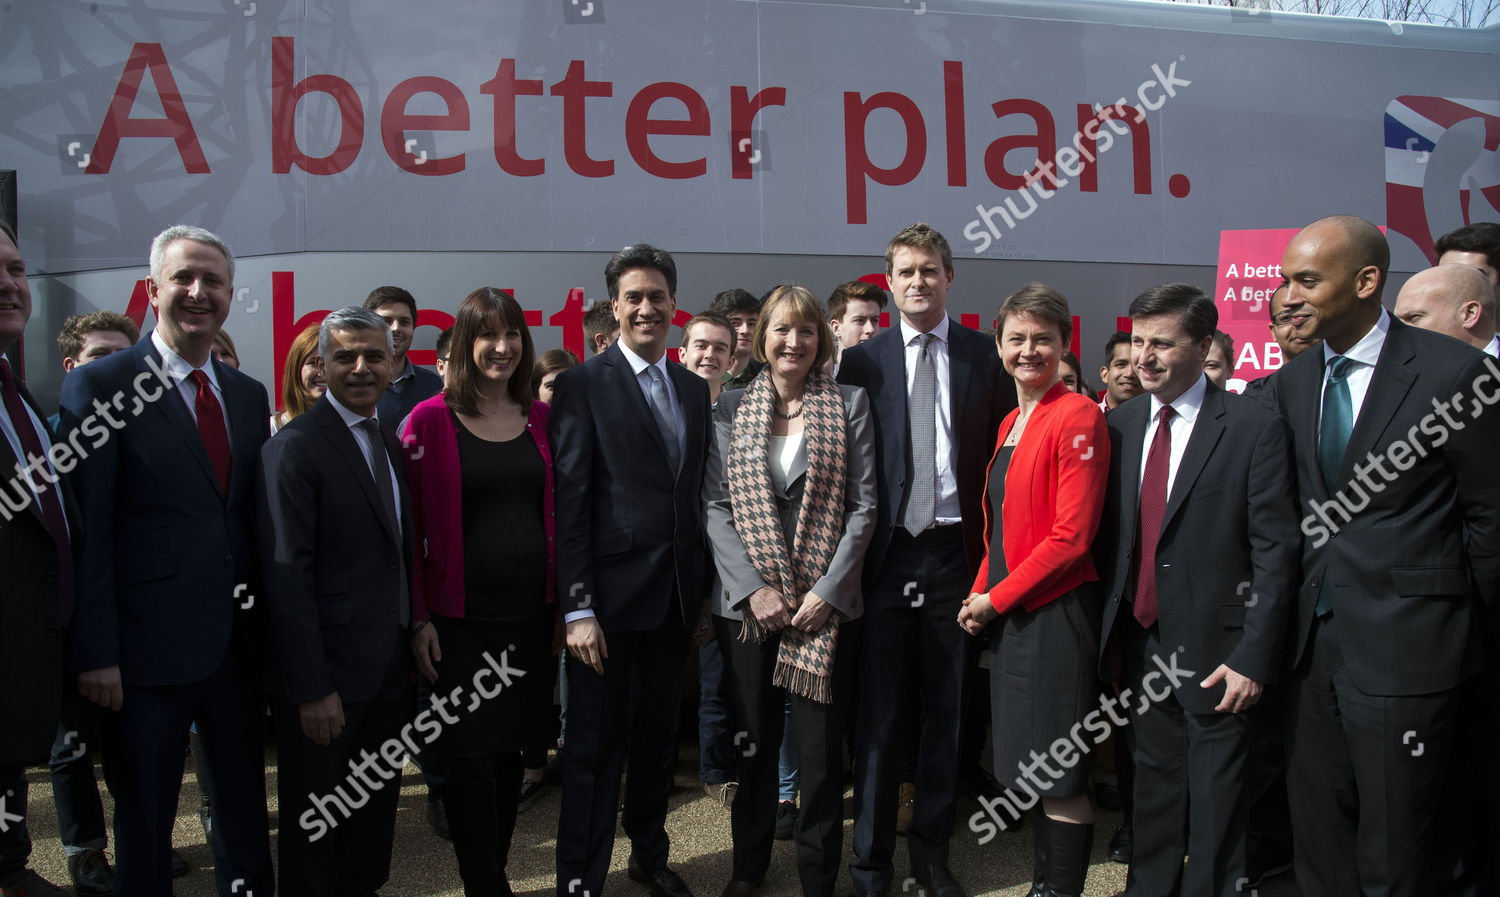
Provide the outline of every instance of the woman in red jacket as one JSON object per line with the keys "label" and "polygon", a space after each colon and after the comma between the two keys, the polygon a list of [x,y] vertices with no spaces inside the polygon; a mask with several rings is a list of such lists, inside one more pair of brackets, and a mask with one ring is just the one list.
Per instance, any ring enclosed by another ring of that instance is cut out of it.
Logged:
{"label": "woman in red jacket", "polygon": [[995,620],[990,675],[996,777],[1024,798],[1022,807],[1042,806],[1035,812],[1034,885],[1027,897],[1077,897],[1082,893],[1093,837],[1093,817],[1087,794],[1091,754],[1077,747],[1080,725],[1098,698],[1097,663],[1101,613],[1098,577],[1089,552],[1100,518],[1108,473],[1109,438],[1097,403],[1068,389],[1058,370],[1071,336],[1071,315],[1066,299],[1054,289],[1033,282],[1005,299],[997,314],[997,342],[1004,366],[1017,385],[1019,405],[1000,426],[1001,438],[987,476],[986,531],[988,549],[958,623],[973,635]]}
{"label": "woman in red jacket", "polygon": [[[547,437],[547,405],[534,399],[530,381],[535,352],[522,310],[511,296],[490,287],[472,292],[459,307],[453,332],[445,391],[413,408],[403,443],[420,547],[413,598],[413,644],[418,668],[434,685],[433,694],[452,699],[435,746],[448,765],[443,799],[466,897],[506,897],[512,893],[504,870],[517,812],[516,790],[522,775],[522,751],[536,743],[549,724],[556,617],[552,459]],[[507,668],[522,672],[513,678],[498,672]]]}

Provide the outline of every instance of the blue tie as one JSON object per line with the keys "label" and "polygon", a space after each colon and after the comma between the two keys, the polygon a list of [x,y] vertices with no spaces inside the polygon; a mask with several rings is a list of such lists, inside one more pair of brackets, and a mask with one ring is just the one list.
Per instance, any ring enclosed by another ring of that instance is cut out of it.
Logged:
{"label": "blue tie", "polygon": [[[1323,394],[1323,407],[1319,433],[1318,454],[1323,480],[1330,493],[1337,492],[1342,464],[1353,427],[1352,400],[1347,378],[1355,362],[1344,355],[1331,359],[1328,377]],[[1332,612],[1326,569],[1315,607],[1315,616],[1322,617]]]}

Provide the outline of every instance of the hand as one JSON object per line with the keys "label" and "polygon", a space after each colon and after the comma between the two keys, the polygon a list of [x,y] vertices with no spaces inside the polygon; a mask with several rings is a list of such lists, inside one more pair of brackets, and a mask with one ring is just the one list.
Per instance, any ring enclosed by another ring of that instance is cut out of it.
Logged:
{"label": "hand", "polygon": [[[314,743],[325,746],[338,737],[344,727],[345,721],[341,701],[336,691],[320,699],[299,704],[299,713],[303,732]],[[424,631],[432,628],[424,626]]]}
{"label": "hand", "polygon": [[750,611],[761,626],[768,634],[773,634],[790,625],[791,621],[784,596],[778,591],[768,586],[762,586],[749,596]]}
{"label": "hand", "polygon": [[116,711],[121,709],[123,702],[123,690],[119,665],[82,672],[78,676],[77,680],[79,691],[82,697],[109,710]]}
{"label": "hand", "polygon": [[715,636],[711,621],[709,602],[705,601],[702,605],[699,616],[692,635],[692,642],[695,647],[702,647],[713,641]]}
{"label": "hand", "polygon": [[603,632],[596,617],[583,617],[567,623],[567,644],[569,653],[592,669],[596,674],[603,675],[603,662],[608,656]]}
{"label": "hand", "polygon": [[1264,687],[1261,683],[1237,673],[1226,665],[1221,664],[1211,675],[1200,684],[1203,689],[1212,688],[1221,681],[1226,682],[1226,694],[1215,710],[1220,712],[1239,713],[1246,711],[1256,704],[1262,695]]}
{"label": "hand", "polygon": [[435,627],[429,623],[416,631],[412,638],[412,645],[418,670],[432,683],[436,683],[439,678],[434,663],[442,660],[440,641]]}
{"label": "hand", "polygon": [[989,599],[988,595],[981,593],[971,593],[964,601],[957,618],[959,626],[971,635],[978,635],[984,627],[997,618],[999,614]]}
{"label": "hand", "polygon": [[824,626],[833,610],[833,606],[824,601],[814,592],[808,591],[804,597],[799,608],[791,620],[791,626],[805,632],[812,633],[816,632]]}

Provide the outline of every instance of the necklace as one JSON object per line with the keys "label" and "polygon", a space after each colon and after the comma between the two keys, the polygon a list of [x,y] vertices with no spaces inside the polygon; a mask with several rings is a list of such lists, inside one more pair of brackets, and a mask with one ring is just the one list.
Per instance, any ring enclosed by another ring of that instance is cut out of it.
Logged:
{"label": "necklace", "polygon": [[780,419],[789,421],[797,418],[801,416],[805,407],[805,401],[799,404],[797,411],[789,413],[784,413],[776,409],[785,402],[780,395],[774,383],[770,383],[775,403],[773,406],[773,413]]}
{"label": "necklace", "polygon": [[777,409],[774,413],[777,417],[781,419],[790,421],[799,417],[803,414],[804,407],[799,407],[798,410],[792,413],[783,413]]}

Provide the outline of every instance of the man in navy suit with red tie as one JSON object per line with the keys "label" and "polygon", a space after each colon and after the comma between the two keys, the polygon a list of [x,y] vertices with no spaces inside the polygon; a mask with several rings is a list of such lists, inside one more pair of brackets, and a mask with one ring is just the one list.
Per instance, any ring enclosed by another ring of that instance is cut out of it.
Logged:
{"label": "man in navy suit with red tie", "polygon": [[46,897],[65,893],[25,867],[32,847],[25,824],[27,801],[26,763],[44,758],[57,728],[63,688],[64,627],[68,625],[73,605],[72,541],[81,531],[66,483],[59,476],[70,468],[36,404],[3,355],[22,335],[31,311],[30,290],[14,229],[0,219],[0,419],[0,491],[0,566],[7,580],[0,592],[0,713],[0,896]]}
{"label": "man in navy suit with red tie", "polygon": [[71,639],[71,661],[82,695],[111,711],[101,722],[105,776],[115,800],[116,896],[161,897],[171,893],[170,846],[189,728],[196,721],[214,794],[212,841],[219,894],[271,894],[274,887],[266,813],[262,738],[264,711],[259,689],[266,634],[256,563],[255,486],[260,449],[270,433],[267,396],[263,385],[214,359],[210,350],[232,302],[234,260],[224,240],[201,228],[177,225],[164,231],[152,243],[147,291],[158,322],[154,332],[131,349],[75,369],[63,383],[61,433],[86,449],[74,477],[86,535],[77,552],[80,589]]}

